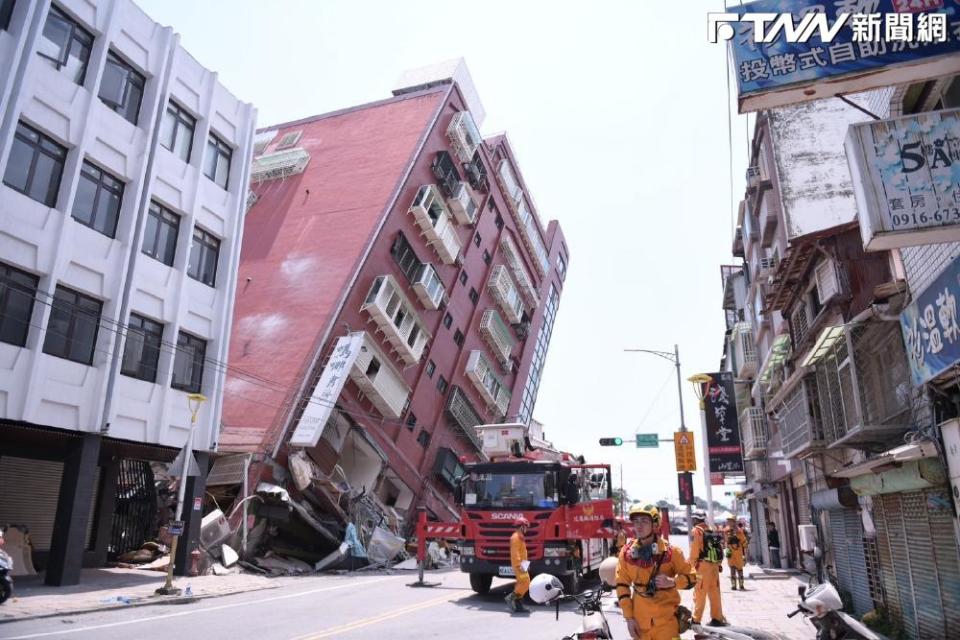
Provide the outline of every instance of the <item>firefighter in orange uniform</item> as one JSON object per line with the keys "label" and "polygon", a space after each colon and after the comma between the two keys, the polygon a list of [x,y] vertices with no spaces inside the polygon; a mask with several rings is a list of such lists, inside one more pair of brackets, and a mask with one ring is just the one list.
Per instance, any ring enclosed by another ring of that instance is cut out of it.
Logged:
{"label": "firefighter in orange uniform", "polygon": [[704,512],[695,512],[692,518],[695,524],[690,551],[690,556],[699,577],[694,596],[693,624],[699,624],[708,598],[710,602],[711,619],[708,626],[727,626],[722,610],[719,576],[722,570],[722,543],[719,534],[712,532],[705,522],[706,518]]}
{"label": "firefighter in orange uniform", "polygon": [[658,536],[660,517],[657,506],[636,504],[631,508],[629,514],[636,531],[636,539],[629,541],[620,551],[616,572],[616,592],[631,638],[647,640],[673,640],[689,627],[690,611],[680,605],[679,589],[691,589],[697,584],[697,576],[679,548]]}
{"label": "firefighter in orange uniform", "polygon": [[743,569],[745,565],[745,560],[744,556],[748,541],[746,534],[737,525],[735,516],[731,516],[727,520],[727,525],[724,530],[724,536],[727,548],[725,553],[729,570],[732,590],[737,590],[739,581],[739,590],[745,590],[744,584]]}
{"label": "firefighter in orange uniform", "polygon": [[521,516],[514,521],[515,530],[510,539],[510,553],[511,563],[516,579],[514,590],[505,597],[510,612],[530,612],[521,603],[529,588],[531,580],[528,570],[529,566],[528,556],[524,536],[529,526],[529,522],[526,518]]}

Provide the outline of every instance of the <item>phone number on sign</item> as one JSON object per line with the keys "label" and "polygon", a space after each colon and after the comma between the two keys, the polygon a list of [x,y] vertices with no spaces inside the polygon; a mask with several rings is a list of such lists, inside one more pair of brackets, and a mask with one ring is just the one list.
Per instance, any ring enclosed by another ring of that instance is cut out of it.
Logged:
{"label": "phone number on sign", "polygon": [[927,212],[915,213],[891,214],[891,221],[894,228],[910,226],[955,222],[960,221],[960,209],[956,208],[943,208],[930,213]]}

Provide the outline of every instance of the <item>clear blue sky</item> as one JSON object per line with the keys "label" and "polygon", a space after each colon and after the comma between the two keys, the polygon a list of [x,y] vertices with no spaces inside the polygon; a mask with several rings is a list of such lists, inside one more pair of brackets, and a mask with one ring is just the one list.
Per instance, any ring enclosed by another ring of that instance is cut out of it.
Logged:
{"label": "clear blue sky", "polygon": [[[571,262],[535,414],[557,446],[624,468],[624,486],[633,497],[677,499],[672,446],[651,450],[601,448],[595,443],[600,436],[656,432],[667,438],[680,425],[676,385],[671,363],[651,355],[623,353],[624,348],[670,350],[679,343],[684,376],[718,369],[724,331],[719,264],[732,262],[725,52],[723,45],[707,43],[706,12],[723,10],[722,2],[654,3],[634,0],[573,5],[540,1],[467,3],[244,0],[139,0],[139,5],[156,20],[180,32],[183,45],[201,64],[219,72],[221,81],[239,98],[256,104],[262,126],[388,97],[402,70],[463,56],[487,111],[484,134],[507,130],[542,219],[561,221],[571,250]],[[745,118],[733,117],[734,186],[742,196],[746,155]],[[698,406],[688,383],[684,383],[687,426],[699,430]]]}

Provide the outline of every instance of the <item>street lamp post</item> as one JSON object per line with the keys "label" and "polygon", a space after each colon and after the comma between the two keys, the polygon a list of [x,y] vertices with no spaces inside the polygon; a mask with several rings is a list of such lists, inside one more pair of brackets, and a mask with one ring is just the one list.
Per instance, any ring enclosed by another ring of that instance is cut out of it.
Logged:
{"label": "street lamp post", "polygon": [[713,378],[706,374],[700,373],[687,378],[693,385],[695,394],[699,402],[699,406],[701,422],[701,436],[704,455],[705,466],[703,471],[704,475],[707,506],[706,512],[707,524],[712,528],[714,524],[712,505],[712,487],[710,474],[709,455],[709,449],[706,419],[704,384],[712,382]]}
{"label": "street lamp post", "polygon": [[[183,458],[175,517],[175,522],[181,523],[186,490],[186,484],[190,466],[189,464],[192,457],[192,445],[197,415],[202,404],[207,399],[204,395],[197,393],[192,393],[187,396],[189,410],[191,414],[191,425],[183,452]],[[173,587],[172,583],[175,560],[180,533],[175,529],[173,533],[165,584],[164,586],[156,590],[156,595],[180,595],[181,589]]]}
{"label": "street lamp post", "polygon": [[[678,345],[674,344],[674,352],[640,349],[625,349],[626,352],[636,352],[653,354],[669,361],[675,365],[677,378],[678,395],[680,412],[680,432],[686,432],[688,430],[685,424],[684,415],[679,354]],[[686,510],[685,514],[688,533],[692,531],[692,509],[691,505],[685,505]]]}

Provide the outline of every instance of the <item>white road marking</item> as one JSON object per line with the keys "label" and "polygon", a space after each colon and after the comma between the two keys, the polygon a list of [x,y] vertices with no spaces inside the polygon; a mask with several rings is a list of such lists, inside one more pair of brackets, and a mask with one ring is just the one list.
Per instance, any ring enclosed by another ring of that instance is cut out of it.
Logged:
{"label": "white road marking", "polygon": [[[138,618],[136,619],[69,629],[60,629],[54,632],[44,632],[12,637],[7,638],[7,640],[25,640],[37,638],[68,635],[82,632],[167,619],[239,607],[249,606],[251,602],[241,602],[179,612],[169,614]],[[319,588],[296,593],[277,596],[257,600],[257,604],[299,597],[317,593],[350,588],[355,588],[359,585],[355,579],[348,583],[336,586]],[[364,581],[363,584],[371,584],[388,581],[394,578],[382,578],[374,580]],[[66,612],[64,616],[71,615]]]}

